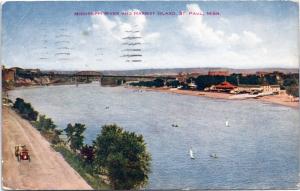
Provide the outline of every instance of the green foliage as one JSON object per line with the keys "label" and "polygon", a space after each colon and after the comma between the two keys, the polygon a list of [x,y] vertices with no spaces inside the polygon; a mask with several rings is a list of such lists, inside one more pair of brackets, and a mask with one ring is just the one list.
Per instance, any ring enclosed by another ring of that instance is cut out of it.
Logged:
{"label": "green foliage", "polygon": [[83,146],[84,138],[83,134],[85,130],[86,129],[84,124],[76,123],[75,124],[73,127],[72,124],[68,124],[66,129],[65,127],[64,131],[65,131],[68,138],[68,142],[70,143],[70,148],[74,151],[78,150]]}
{"label": "green foliage", "polygon": [[34,123],[33,123],[36,129],[37,128],[46,139],[53,144],[57,144],[61,142],[63,142],[62,141],[59,136],[61,135],[62,131],[63,130],[60,130],[56,129],[56,125],[54,123],[51,118],[48,118],[44,115],[40,115],[38,121],[37,121]]}
{"label": "green foliage", "polygon": [[284,80],[283,85],[284,86],[289,86],[298,85],[299,84],[299,80],[298,80],[295,78],[288,78]]}
{"label": "green foliage", "polygon": [[34,110],[30,103],[26,103],[23,99],[19,98],[17,98],[13,106],[16,110],[18,110],[22,117],[31,121],[36,121],[38,116],[38,112]]}
{"label": "green foliage", "polygon": [[286,90],[287,94],[291,95],[295,97],[299,97],[299,86],[297,85],[292,85],[287,87],[286,86]]}
{"label": "green foliage", "polygon": [[275,75],[266,75],[265,78],[264,77],[266,83],[270,85],[274,85],[278,84],[278,82]]}
{"label": "green foliage", "polygon": [[98,171],[102,168],[107,169],[111,184],[114,189],[136,189],[140,188],[146,184],[148,180],[148,174],[150,171],[150,164],[151,158],[150,154],[146,151],[146,145],[143,139],[142,135],[137,135],[133,133],[126,131],[114,124],[115,125],[106,125],[102,127],[101,134],[98,135],[94,143],[96,150],[95,166]]}
{"label": "green foliage", "polygon": [[36,121],[35,126],[39,131],[43,131],[44,132],[49,131],[53,131],[56,127],[56,126],[52,120],[51,118],[48,118],[44,115],[40,115],[38,121]]}
{"label": "green foliage", "polygon": [[83,146],[80,150],[80,154],[81,156],[87,164],[92,164],[94,160],[95,156],[95,148],[93,146],[89,145],[87,145]]}
{"label": "green foliage", "polygon": [[171,80],[173,81],[169,81],[165,84],[169,87],[176,88],[180,85],[180,82],[177,80]]}
{"label": "green foliage", "polygon": [[81,177],[85,179],[85,180],[93,189],[98,190],[105,190],[110,189],[109,185],[105,184],[100,178],[98,175],[93,173],[93,169],[91,165],[86,165],[86,164],[79,156],[72,152],[64,146],[60,145],[57,145],[53,147],[57,152],[61,153],[64,158],[68,163],[73,168],[79,173]]}
{"label": "green foliage", "polygon": [[210,87],[211,85],[215,85],[225,81],[225,77],[223,76],[215,76],[201,75],[203,76],[198,76],[195,80],[195,84],[196,84],[198,89],[200,90],[204,90],[206,87]]}
{"label": "green foliage", "polygon": [[283,85],[289,95],[292,95],[296,97],[299,97],[299,78],[297,78],[297,76],[289,74],[285,77],[285,78],[283,82]]}
{"label": "green foliage", "polygon": [[164,80],[159,78],[157,79],[156,79],[152,81],[142,81],[130,83],[130,85],[134,86],[138,86],[151,87],[163,87],[164,85]]}

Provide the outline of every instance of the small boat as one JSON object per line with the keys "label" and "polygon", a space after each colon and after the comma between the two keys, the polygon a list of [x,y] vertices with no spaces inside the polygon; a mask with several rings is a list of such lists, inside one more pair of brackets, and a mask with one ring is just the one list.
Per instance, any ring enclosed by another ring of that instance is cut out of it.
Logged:
{"label": "small boat", "polygon": [[176,124],[172,124],[172,127],[180,127]]}
{"label": "small boat", "polygon": [[193,153],[192,149],[190,149],[189,153],[190,151],[190,157],[191,159],[195,159]]}
{"label": "small boat", "polygon": [[214,154],[210,154],[210,157],[214,158],[218,158],[216,154],[212,155]]}
{"label": "small boat", "polygon": [[106,106],[105,109],[109,109],[109,106]]}
{"label": "small boat", "polygon": [[225,123],[226,127],[229,127],[229,121],[226,121]]}

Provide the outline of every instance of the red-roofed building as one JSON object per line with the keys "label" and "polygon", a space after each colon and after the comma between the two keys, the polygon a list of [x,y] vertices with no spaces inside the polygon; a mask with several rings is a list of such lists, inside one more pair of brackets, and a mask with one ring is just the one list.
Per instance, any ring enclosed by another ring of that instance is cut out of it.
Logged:
{"label": "red-roofed building", "polygon": [[220,84],[211,86],[208,90],[212,91],[225,92],[229,92],[237,87],[237,86],[234,85],[226,81],[221,83]]}

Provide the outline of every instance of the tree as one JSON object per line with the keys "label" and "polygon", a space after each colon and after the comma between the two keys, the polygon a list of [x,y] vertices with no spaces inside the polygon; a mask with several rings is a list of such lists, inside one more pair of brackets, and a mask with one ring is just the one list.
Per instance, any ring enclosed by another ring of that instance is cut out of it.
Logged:
{"label": "tree", "polygon": [[80,151],[81,156],[87,164],[92,164],[94,160],[95,156],[95,150],[93,146],[89,145],[88,146],[87,144],[83,146]]}
{"label": "tree", "polygon": [[286,86],[286,90],[287,94],[291,95],[295,97],[299,97],[299,86],[297,85],[292,85],[287,87]]}
{"label": "tree", "polygon": [[101,135],[100,133],[94,142],[95,150],[95,164],[97,169],[105,168],[107,170],[111,185],[114,189],[138,189],[142,187],[147,184],[148,178],[148,174],[150,171],[150,165],[151,157],[149,153],[147,152],[145,143],[142,135],[136,135],[135,133],[126,131],[114,124],[115,125],[106,125],[102,127]]}
{"label": "tree", "polygon": [[38,116],[38,112],[34,110],[30,103],[26,103],[23,99],[19,98],[17,98],[15,102],[13,107],[17,110],[18,110],[22,117],[24,117],[24,118],[32,121],[36,121]]}
{"label": "tree", "polygon": [[24,107],[24,100],[20,98],[16,98],[16,100],[13,106],[15,109],[20,110],[20,108]]}
{"label": "tree", "polygon": [[177,88],[180,84],[181,83],[177,80],[171,80],[173,81],[169,81],[165,84],[170,87],[170,86],[174,88]]}
{"label": "tree", "polygon": [[46,132],[47,131],[55,131],[53,130],[57,127],[56,126],[52,120],[51,118],[48,118],[44,115],[40,115],[38,121],[35,123],[35,127],[40,131]]}
{"label": "tree", "polygon": [[73,127],[72,124],[68,124],[66,129],[65,127],[64,131],[65,131],[68,138],[68,142],[70,143],[70,147],[75,153],[75,151],[80,149],[83,146],[84,138],[83,134],[85,130],[86,129],[84,124],[76,123],[75,124]]}

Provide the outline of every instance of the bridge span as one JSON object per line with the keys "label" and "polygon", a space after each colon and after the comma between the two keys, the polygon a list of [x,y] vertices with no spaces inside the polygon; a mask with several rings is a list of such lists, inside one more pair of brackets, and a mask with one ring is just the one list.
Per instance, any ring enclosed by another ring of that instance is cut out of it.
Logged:
{"label": "bridge span", "polygon": [[162,79],[166,81],[170,80],[174,80],[177,78],[174,76],[169,76],[171,75],[166,76],[150,75],[104,75],[100,72],[92,71],[68,72],[59,72],[55,71],[57,72],[44,72],[40,75],[47,76],[52,79],[60,79],[69,80],[74,83],[81,83],[95,81],[99,81],[100,84],[104,86],[114,86],[121,85],[125,83],[137,81],[149,81],[154,80],[158,78]]}

